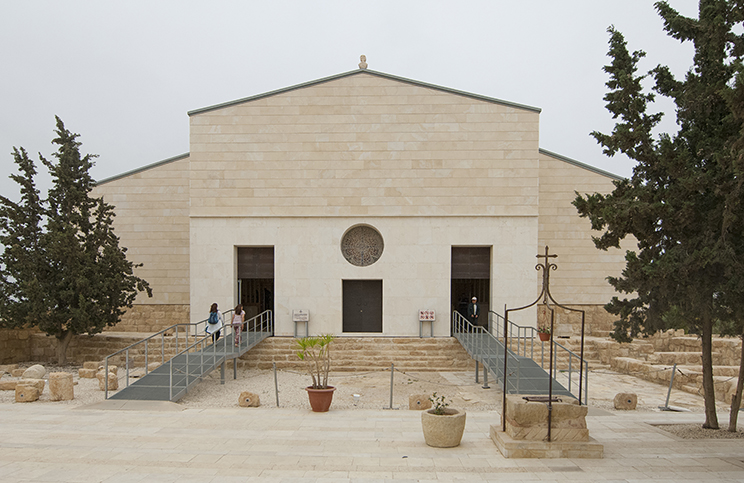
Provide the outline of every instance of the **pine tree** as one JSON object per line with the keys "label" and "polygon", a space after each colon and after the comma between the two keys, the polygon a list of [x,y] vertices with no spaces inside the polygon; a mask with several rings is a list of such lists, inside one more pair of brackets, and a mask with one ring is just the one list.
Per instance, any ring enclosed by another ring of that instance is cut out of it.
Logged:
{"label": "pine tree", "polygon": [[641,50],[629,54],[623,34],[610,27],[609,73],[607,107],[617,121],[612,134],[592,133],[610,157],[620,151],[637,162],[631,179],[618,181],[611,195],[578,195],[574,203],[581,215],[590,219],[593,229],[604,232],[594,240],[597,248],[619,247],[619,241],[631,234],[638,242],[638,250],[626,253],[626,266],[620,277],[608,279],[617,291],[633,295],[623,299],[615,297],[605,308],[620,317],[612,336],[621,342],[666,328],[671,315],[684,322],[689,330],[701,336],[706,428],[718,428],[712,370],[712,334],[715,320],[731,320],[741,313],[744,302],[744,267],[742,181],[742,117],[736,112],[735,95],[742,87],[742,55],[744,51],[744,37],[733,32],[744,21],[744,6],[739,2],[723,0],[701,0],[698,19],[683,17],[664,1],[655,4],[669,35],[683,42],[692,41],[695,49],[693,66],[682,81],[676,80],[668,68],[660,65],[648,73],[654,80],[653,92],[673,99],[677,107],[678,133],[654,136],[652,131],[661,119],[661,114],[648,114],[646,109],[656,94],[644,92],[643,82],[647,75],[637,75],[638,62],[646,55]]}
{"label": "pine tree", "polygon": [[[33,181],[36,170],[21,150],[15,158],[23,174],[13,177],[21,186],[24,202],[21,206],[0,198],[0,225],[5,251],[0,259],[5,263],[7,273],[3,273],[2,291],[15,295],[0,303],[3,317],[0,324],[9,327],[37,326],[42,331],[57,338],[57,361],[65,364],[67,347],[74,335],[99,333],[106,327],[118,323],[125,308],[131,308],[138,291],[145,291],[151,297],[151,290],[146,282],[133,274],[134,264],[126,259],[126,249],[121,247],[113,229],[113,206],[90,196],[94,183],[89,173],[94,155],[80,155],[78,136],[65,129],[63,122],[56,117],[57,136],[52,142],[58,146],[54,161],[39,157],[51,174],[53,183],[46,200],[40,202]],[[11,241],[26,232],[31,233],[15,250]],[[23,258],[18,259],[17,251],[24,251]],[[34,283],[17,283],[27,279]],[[40,229],[42,219],[47,223]]]}

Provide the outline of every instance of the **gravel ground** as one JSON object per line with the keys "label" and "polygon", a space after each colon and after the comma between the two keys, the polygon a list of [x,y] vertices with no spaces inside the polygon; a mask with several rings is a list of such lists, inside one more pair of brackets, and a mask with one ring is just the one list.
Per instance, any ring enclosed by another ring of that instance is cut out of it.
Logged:
{"label": "gravel ground", "polygon": [[[393,376],[392,410],[408,410],[409,395],[444,395],[452,406],[470,411],[501,411],[501,390],[490,380],[490,389],[482,389],[483,380],[476,384],[472,372],[402,372],[396,370]],[[273,371],[240,369],[234,381],[232,368],[227,368],[225,376],[225,384],[221,384],[220,371],[214,371],[178,402],[187,408],[238,408],[238,399],[241,392],[248,391],[258,394],[262,407],[277,407],[277,397]],[[391,377],[388,370],[362,373],[337,372],[330,375],[329,384],[337,387],[331,408],[339,409],[391,409],[390,395]],[[665,403],[667,388],[626,375],[600,370],[591,372],[589,386],[589,406],[615,413],[613,398],[618,392],[632,392],[638,395],[637,412],[660,412],[659,407]],[[728,406],[718,403],[720,430],[702,429],[704,404],[702,397],[680,391],[673,391],[669,406],[676,406],[701,415],[701,424],[661,425],[656,427],[684,439],[744,438],[744,431],[728,432]],[[97,379],[79,379],[78,373],[79,366],[58,366],[45,364],[47,375],[52,372],[71,372],[75,377],[75,398],[70,401],[52,402],[47,384],[37,404],[51,404],[77,407],[104,401],[104,393],[99,388]],[[278,370],[276,376],[278,387],[279,408],[310,408],[305,389],[311,379],[305,374],[289,370]],[[15,404],[14,391],[0,391],[0,404]],[[4,374],[2,380],[12,379],[9,375]],[[123,374],[120,374],[120,385],[124,384]],[[739,424],[740,429],[744,424],[744,415]],[[35,363],[29,362],[20,366],[27,367]]]}

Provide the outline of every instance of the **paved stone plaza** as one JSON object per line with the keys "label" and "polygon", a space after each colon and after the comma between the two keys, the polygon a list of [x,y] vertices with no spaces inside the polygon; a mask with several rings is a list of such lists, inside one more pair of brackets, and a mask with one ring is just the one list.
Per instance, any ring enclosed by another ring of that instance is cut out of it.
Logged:
{"label": "paved stone plaza", "polygon": [[[333,409],[327,413],[315,413],[302,409],[249,408],[219,409],[186,409],[172,403],[110,401],[76,409],[65,406],[22,404],[3,405],[0,411],[0,481],[25,482],[227,482],[236,481],[300,482],[447,481],[604,481],[627,482],[656,481],[744,481],[744,440],[682,440],[657,429],[647,423],[701,422],[701,413],[610,412],[592,409],[587,419],[592,437],[604,445],[604,459],[505,459],[488,436],[489,426],[501,420],[496,412],[469,412],[465,434],[461,446],[449,449],[430,448],[424,443],[419,412],[406,410]],[[720,414],[721,424],[727,423],[727,415]]]}

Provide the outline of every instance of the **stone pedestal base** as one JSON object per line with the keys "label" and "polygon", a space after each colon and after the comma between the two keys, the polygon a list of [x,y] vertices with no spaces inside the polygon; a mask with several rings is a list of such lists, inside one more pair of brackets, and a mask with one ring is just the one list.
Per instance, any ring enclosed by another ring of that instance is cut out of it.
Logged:
{"label": "stone pedestal base", "polygon": [[512,439],[509,435],[501,431],[500,425],[490,425],[490,437],[504,457],[509,458],[592,458],[599,459],[603,457],[603,445],[597,442],[589,436],[588,441],[562,441],[549,443],[541,441],[517,440]]}

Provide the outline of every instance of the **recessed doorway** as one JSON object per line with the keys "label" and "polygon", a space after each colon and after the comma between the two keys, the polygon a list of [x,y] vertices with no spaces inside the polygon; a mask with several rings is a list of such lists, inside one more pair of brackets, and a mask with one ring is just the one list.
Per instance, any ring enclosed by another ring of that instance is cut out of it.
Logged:
{"label": "recessed doorway", "polygon": [[382,333],[382,280],[343,280],[343,332],[365,332]]}
{"label": "recessed doorway", "polygon": [[[491,247],[452,247],[451,272],[451,311],[458,311],[463,317],[467,317],[467,306],[473,296],[477,297],[481,313],[488,314],[490,307],[490,285]],[[478,324],[484,327],[488,326],[488,318],[484,317]]]}
{"label": "recessed doorway", "polygon": [[247,320],[267,310],[274,310],[274,300],[273,296],[274,286],[274,247],[238,247],[238,302],[243,305]]}

